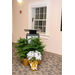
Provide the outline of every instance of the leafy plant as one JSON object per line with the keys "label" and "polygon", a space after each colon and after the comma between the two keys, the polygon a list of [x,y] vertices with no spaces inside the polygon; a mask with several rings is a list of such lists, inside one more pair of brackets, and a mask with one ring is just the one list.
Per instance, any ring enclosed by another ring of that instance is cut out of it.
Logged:
{"label": "leafy plant", "polygon": [[[44,46],[42,41],[41,43],[41,39],[37,38],[33,38],[33,37],[29,39],[21,38],[18,40],[17,41],[16,45],[12,47],[15,47],[16,49],[16,50],[15,54],[18,55],[19,53],[19,59],[27,58],[27,53],[30,51],[35,51],[35,50],[39,51],[42,55],[44,50],[45,44]],[[27,42],[30,40],[30,43]]]}
{"label": "leafy plant", "polygon": [[27,49],[24,48],[28,45],[28,40],[24,38],[19,38],[21,39],[17,40],[17,42],[15,46],[12,46],[16,48],[15,56],[16,55],[20,54],[19,55],[19,58],[17,59],[27,58],[26,54],[28,53]]}
{"label": "leafy plant", "polygon": [[42,55],[44,50],[45,45],[43,45],[43,43],[40,38],[35,37],[35,38],[32,37],[28,40],[31,40],[28,46],[28,49],[31,51],[36,51],[36,50],[40,52]]}

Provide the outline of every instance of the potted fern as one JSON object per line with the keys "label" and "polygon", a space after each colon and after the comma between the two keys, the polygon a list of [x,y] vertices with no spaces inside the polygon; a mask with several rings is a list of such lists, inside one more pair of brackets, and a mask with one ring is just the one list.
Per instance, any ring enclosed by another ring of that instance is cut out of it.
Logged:
{"label": "potted fern", "polygon": [[17,59],[23,59],[23,64],[26,66],[30,65],[28,63],[27,55],[26,55],[29,51],[26,49],[25,48],[28,44],[28,40],[24,38],[19,38],[21,39],[17,40],[17,42],[15,46],[12,46],[16,48],[16,50],[15,55],[19,55],[19,58]]}

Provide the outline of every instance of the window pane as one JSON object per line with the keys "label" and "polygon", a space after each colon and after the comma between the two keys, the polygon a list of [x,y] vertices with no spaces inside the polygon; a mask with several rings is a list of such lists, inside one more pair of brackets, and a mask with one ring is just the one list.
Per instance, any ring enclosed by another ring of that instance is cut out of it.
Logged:
{"label": "window pane", "polygon": [[43,14],[40,14],[40,19],[43,19]]}
{"label": "window pane", "polygon": [[39,14],[36,14],[35,19],[39,19]]}
{"label": "window pane", "polygon": [[44,7],[43,7],[41,8],[40,9],[40,13],[44,13]]}
{"label": "window pane", "polygon": [[42,14],[44,15],[44,19],[46,19],[46,14]]}
{"label": "window pane", "polygon": [[39,26],[42,26],[42,21],[39,21]]}
{"label": "window pane", "polygon": [[43,26],[46,26],[46,21],[43,21]]}
{"label": "window pane", "polygon": [[42,33],[42,27],[39,27],[39,29]]}
{"label": "window pane", "polygon": [[45,7],[45,14],[47,10],[47,7]]}
{"label": "window pane", "polygon": [[35,21],[35,25],[38,25],[38,21]]}
{"label": "window pane", "polygon": [[36,8],[36,13],[39,13],[39,8]]}
{"label": "window pane", "polygon": [[34,29],[38,29],[38,26],[34,26]]}
{"label": "window pane", "polygon": [[47,31],[46,30],[46,27],[43,27],[43,32]]}

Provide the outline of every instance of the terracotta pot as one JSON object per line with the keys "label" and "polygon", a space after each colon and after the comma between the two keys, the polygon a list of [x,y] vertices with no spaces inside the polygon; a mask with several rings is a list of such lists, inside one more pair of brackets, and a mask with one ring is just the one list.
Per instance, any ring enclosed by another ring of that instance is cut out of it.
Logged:
{"label": "terracotta pot", "polygon": [[29,66],[28,60],[29,59],[25,58],[23,60],[23,65],[25,66]]}

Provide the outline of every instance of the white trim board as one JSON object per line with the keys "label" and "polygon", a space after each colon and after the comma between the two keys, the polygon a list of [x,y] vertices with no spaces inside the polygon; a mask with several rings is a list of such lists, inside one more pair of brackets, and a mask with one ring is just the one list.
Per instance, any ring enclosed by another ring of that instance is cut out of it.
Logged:
{"label": "white trim board", "polygon": [[[50,14],[50,0],[46,0],[48,1],[41,1],[30,3],[28,5],[28,28],[31,29],[32,20],[31,22],[32,16],[31,18],[32,14],[32,8],[39,7],[47,6],[45,7],[47,7],[47,11],[46,24],[46,33],[42,35],[48,35],[49,37],[49,26],[50,18],[49,20]],[[47,36],[42,36],[45,38]],[[40,35],[41,35],[41,34],[40,33]]]}

